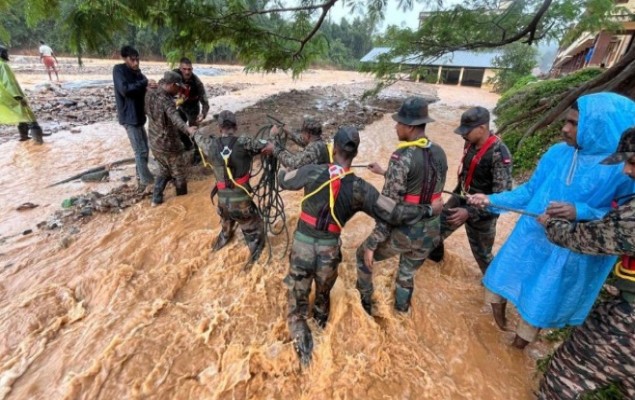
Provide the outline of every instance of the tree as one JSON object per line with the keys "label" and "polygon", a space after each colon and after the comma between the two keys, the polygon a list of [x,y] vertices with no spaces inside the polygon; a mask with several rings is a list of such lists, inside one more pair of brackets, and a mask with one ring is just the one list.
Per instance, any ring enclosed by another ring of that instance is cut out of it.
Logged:
{"label": "tree", "polygon": [[531,73],[532,69],[536,67],[537,63],[537,56],[538,52],[536,48],[525,44],[517,42],[504,46],[501,54],[496,56],[493,61],[493,66],[499,68],[491,82],[497,92],[501,93],[509,89],[521,78]]}

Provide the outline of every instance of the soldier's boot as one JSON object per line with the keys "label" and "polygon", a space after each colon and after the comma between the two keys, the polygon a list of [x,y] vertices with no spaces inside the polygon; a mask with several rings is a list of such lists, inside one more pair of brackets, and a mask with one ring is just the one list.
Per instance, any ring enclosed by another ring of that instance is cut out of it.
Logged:
{"label": "soldier's boot", "polygon": [[444,260],[444,245],[442,241],[437,247],[433,249],[431,253],[429,254],[428,259],[438,263]]}
{"label": "soldier's boot", "polygon": [[35,124],[30,127],[29,131],[30,135],[36,144],[43,144],[43,134],[42,130],[40,126],[36,124]]}
{"label": "soldier's boot", "polygon": [[395,302],[394,307],[397,311],[405,313],[409,310],[411,298],[412,296],[413,290],[396,285],[395,292]]}
{"label": "soldier's boot", "polygon": [[20,135],[19,141],[26,141],[30,139],[28,132],[29,131],[28,124],[24,123],[19,123],[18,126],[19,135]]}
{"label": "soldier's boot", "polygon": [[313,310],[313,318],[317,325],[322,329],[324,329],[328,321],[329,316],[329,312],[327,311],[325,312],[318,309],[314,307]]}
{"label": "soldier's boot", "polygon": [[312,354],[313,344],[312,335],[310,330],[304,321],[303,321],[302,325],[294,329],[293,337],[294,347],[298,356],[303,367],[307,367],[310,363],[312,359]]}
{"label": "soldier's boot", "polygon": [[501,330],[506,331],[506,313],[505,311],[507,303],[505,301],[501,303],[491,303],[492,310],[494,319],[497,325]]}
{"label": "soldier's boot", "polygon": [[179,196],[185,195],[188,193],[187,186],[187,182],[185,178],[180,178],[175,180],[176,195]]}
{"label": "soldier's boot", "polygon": [[367,286],[361,284],[358,279],[356,286],[360,294],[361,304],[363,308],[367,314],[372,316],[372,297],[373,289],[372,285],[369,287],[365,287]]}
{"label": "soldier's boot", "polygon": [[526,340],[517,335],[516,335],[512,344],[512,346],[516,348],[521,350],[525,348],[529,343],[530,342]]}
{"label": "soldier's boot", "polygon": [[214,244],[212,248],[213,251],[217,251],[221,249],[230,241],[233,236],[233,230],[226,234],[222,231],[221,231]]}
{"label": "soldier's boot", "polygon": [[163,194],[169,180],[168,178],[163,176],[159,176],[156,180],[154,186],[151,206],[155,207],[156,206],[163,203],[164,199]]}
{"label": "soldier's boot", "polygon": [[253,238],[252,235],[244,235],[246,240],[248,241],[248,246],[250,250],[250,255],[248,259],[243,268],[245,271],[249,271],[252,267],[254,263],[258,260],[264,249],[265,243],[264,239],[259,233],[256,238]]}

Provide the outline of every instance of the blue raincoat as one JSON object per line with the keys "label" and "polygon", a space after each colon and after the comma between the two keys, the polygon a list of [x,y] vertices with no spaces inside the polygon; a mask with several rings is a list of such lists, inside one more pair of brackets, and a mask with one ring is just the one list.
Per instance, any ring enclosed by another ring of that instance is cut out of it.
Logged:
{"label": "blue raincoat", "polygon": [[[634,191],[633,181],[622,173],[622,165],[600,165],[601,161],[616,150],[622,132],[635,124],[635,102],[616,94],[608,93],[599,93],[581,97],[578,101],[579,115],[577,135],[578,150],[562,142],[553,146],[541,158],[533,175],[529,181],[513,190],[489,196],[490,201],[494,204],[522,209],[536,213],[544,213],[550,201],[573,203],[576,209],[576,220],[593,220],[602,218],[610,209],[613,200]],[[550,243],[546,237],[544,229],[533,217],[522,216],[509,237],[488,268],[483,282],[487,289],[504,297],[513,303],[524,320],[533,326],[541,328],[561,327],[582,324],[611,268],[616,261],[616,257],[582,255]]]}

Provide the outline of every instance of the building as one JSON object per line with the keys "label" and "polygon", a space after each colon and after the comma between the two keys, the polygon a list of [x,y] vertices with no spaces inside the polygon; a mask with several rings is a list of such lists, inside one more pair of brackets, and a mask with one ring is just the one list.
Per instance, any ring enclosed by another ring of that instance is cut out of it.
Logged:
{"label": "building", "polygon": [[[417,56],[394,59],[394,63],[411,67],[416,72],[412,78],[421,79],[429,83],[491,88],[487,82],[489,78],[494,76],[496,69],[493,65],[493,60],[500,53],[494,52],[478,52],[458,51],[434,58],[422,59]],[[373,49],[359,61],[369,63],[375,62],[380,55],[388,53],[390,48],[382,47]]]}
{"label": "building", "polygon": [[553,76],[567,74],[585,67],[596,67],[611,68],[633,45],[635,30],[635,22],[631,21],[635,13],[635,0],[617,0],[616,5],[624,8],[625,12],[617,13],[614,19],[622,26],[622,30],[615,33],[603,30],[598,33],[585,32],[572,43],[566,47],[560,49],[551,70]]}

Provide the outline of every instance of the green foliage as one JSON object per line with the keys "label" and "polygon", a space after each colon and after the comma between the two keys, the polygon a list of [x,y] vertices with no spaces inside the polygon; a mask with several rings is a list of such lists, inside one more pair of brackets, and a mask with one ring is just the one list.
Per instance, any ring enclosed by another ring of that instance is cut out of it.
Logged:
{"label": "green foliage", "polygon": [[489,83],[492,83],[495,91],[500,93],[508,90],[514,86],[520,79],[528,75],[537,64],[537,58],[538,52],[536,48],[525,44],[516,42],[508,45],[502,48],[502,53],[494,58],[493,63],[494,67],[499,68],[496,72],[494,77],[489,80]]}
{"label": "green foliage", "polygon": [[[512,88],[500,98],[494,111],[497,117],[496,124],[499,129],[508,124],[513,124],[503,133],[502,138],[511,150],[514,161],[514,175],[523,176],[528,172],[533,170],[537,161],[552,144],[560,140],[560,125],[556,123],[545,129],[539,131],[524,142],[522,147],[518,148],[518,144],[526,130],[531,126],[552,107],[558,103],[553,100],[573,87],[577,86],[593,78],[602,73],[602,69],[588,68],[574,73],[560,79],[541,81],[519,88]],[[546,104],[551,107],[545,107],[538,112],[531,112]],[[522,116],[528,117],[515,124],[516,119]]]}
{"label": "green foliage", "polygon": [[569,338],[574,328],[572,327],[565,327],[563,328],[551,329],[545,334],[541,337],[550,342],[562,342]]}
{"label": "green foliage", "polygon": [[536,367],[537,371],[543,374],[546,373],[548,367],[550,362],[553,357],[554,353],[550,353],[544,357],[537,360],[536,363]]}
{"label": "green foliage", "polygon": [[627,400],[617,383],[612,383],[592,392],[586,393],[581,396],[581,400]]}

